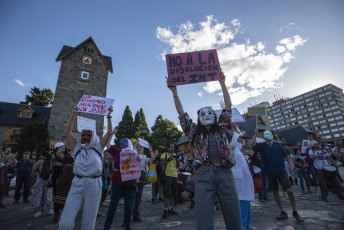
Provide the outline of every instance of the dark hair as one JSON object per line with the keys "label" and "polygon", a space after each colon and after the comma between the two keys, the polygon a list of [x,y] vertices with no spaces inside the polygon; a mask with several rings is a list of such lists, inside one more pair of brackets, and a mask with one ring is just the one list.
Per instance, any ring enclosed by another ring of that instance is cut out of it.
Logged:
{"label": "dark hair", "polygon": [[48,151],[44,150],[41,150],[40,152],[40,156],[41,155],[45,157],[46,157],[46,158],[49,162],[51,158],[51,156]]}
{"label": "dark hair", "polygon": [[198,120],[195,132],[192,139],[191,144],[193,145],[196,138],[202,134],[206,136],[207,136],[209,132],[207,130],[200,122],[199,116],[200,110],[204,108],[210,108],[214,115],[215,121],[213,125],[211,125],[210,129],[210,133],[212,133],[219,132],[222,136],[222,133],[220,129],[220,127],[218,123],[218,119],[217,115],[214,110],[210,107],[203,107],[197,111],[198,119],[196,120]]}

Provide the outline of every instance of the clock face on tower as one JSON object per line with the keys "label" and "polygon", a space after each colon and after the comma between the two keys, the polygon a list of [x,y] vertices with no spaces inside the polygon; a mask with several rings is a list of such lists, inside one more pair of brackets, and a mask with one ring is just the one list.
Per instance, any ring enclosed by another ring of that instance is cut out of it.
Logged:
{"label": "clock face on tower", "polygon": [[85,54],[82,58],[83,63],[87,64],[91,64],[93,60],[91,56],[86,55]]}

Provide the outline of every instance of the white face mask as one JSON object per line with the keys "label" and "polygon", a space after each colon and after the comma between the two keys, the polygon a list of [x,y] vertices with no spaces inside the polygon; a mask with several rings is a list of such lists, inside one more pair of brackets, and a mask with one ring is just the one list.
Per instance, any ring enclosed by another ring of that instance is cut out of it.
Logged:
{"label": "white face mask", "polygon": [[271,131],[265,130],[267,131],[264,131],[263,135],[266,140],[273,140],[273,136]]}
{"label": "white face mask", "polygon": [[213,112],[210,108],[204,107],[206,108],[202,108],[199,113],[199,117],[200,123],[204,126],[213,125],[215,122],[215,117]]}

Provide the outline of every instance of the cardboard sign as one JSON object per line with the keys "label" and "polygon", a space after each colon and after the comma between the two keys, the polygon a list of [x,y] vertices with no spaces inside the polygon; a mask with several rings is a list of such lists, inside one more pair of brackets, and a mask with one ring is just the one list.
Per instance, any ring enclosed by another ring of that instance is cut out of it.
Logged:
{"label": "cardboard sign", "polygon": [[[232,117],[231,121],[234,122],[238,122],[245,121],[245,119],[244,119],[236,108],[232,108]],[[216,113],[218,117],[219,117],[222,111],[223,110],[215,110]]]}
{"label": "cardboard sign", "polygon": [[77,126],[78,132],[81,132],[83,130],[89,130],[96,131],[96,121],[92,119],[84,118],[86,117],[77,116]]}
{"label": "cardboard sign", "polygon": [[310,148],[310,145],[311,141],[309,140],[302,140],[302,147],[301,151],[302,153],[306,153],[307,148]]}
{"label": "cardboard sign", "polygon": [[149,144],[146,140],[139,138],[138,137],[139,143],[140,145],[146,148],[149,148]]}
{"label": "cardboard sign", "polygon": [[76,110],[78,112],[82,112],[95,114],[104,115],[108,115],[108,108],[111,107],[114,101],[114,99],[107,98],[95,96],[87,95],[83,95],[78,104]]}
{"label": "cardboard sign", "polygon": [[214,81],[219,80],[221,71],[220,65],[217,54],[217,51],[215,50],[211,50],[192,52],[176,54],[170,54],[166,55],[166,61],[167,67],[168,77],[171,82],[173,86],[178,85],[190,84],[194,83]]}
{"label": "cardboard sign", "polygon": [[124,151],[120,152],[120,169],[122,181],[137,179],[140,177],[141,173],[141,168],[140,161],[137,160],[138,153],[137,155],[136,151],[130,150],[126,151]]}

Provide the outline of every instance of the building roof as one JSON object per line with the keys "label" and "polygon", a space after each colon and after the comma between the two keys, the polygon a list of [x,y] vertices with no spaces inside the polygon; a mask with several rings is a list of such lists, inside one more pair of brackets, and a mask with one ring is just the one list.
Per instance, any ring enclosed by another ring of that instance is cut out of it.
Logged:
{"label": "building roof", "polygon": [[34,112],[32,118],[22,118],[18,116],[18,111],[23,107],[28,106],[24,104],[11,103],[5,102],[0,102],[0,125],[15,125],[22,126],[30,124],[37,123],[35,122],[41,123],[47,126],[49,120],[49,116],[51,107],[29,105],[30,107]]}
{"label": "building roof", "polygon": [[[236,123],[239,125],[243,128],[243,131],[245,131],[245,137],[252,137],[254,135],[254,131],[256,126],[256,117],[252,117],[248,119],[245,121]],[[269,126],[265,125],[264,121],[261,118],[259,123],[258,121],[258,130],[272,130]]]}
{"label": "building roof", "polygon": [[93,43],[101,58],[104,62],[104,63],[110,72],[113,73],[112,64],[112,58],[108,56],[102,55],[102,54],[92,38],[93,37],[90,37],[84,41],[77,46],[76,47],[72,47],[64,45],[59,54],[56,60],[56,61],[60,61],[61,60],[70,54],[76,49],[80,47],[89,41]]}
{"label": "building roof", "polygon": [[276,131],[275,133],[280,136],[285,138],[285,141],[289,144],[296,144],[300,142],[302,142],[302,140],[304,140],[308,139],[308,133],[313,133],[312,131],[302,126],[296,126],[298,127],[294,127],[287,129],[285,129],[280,131]]}

